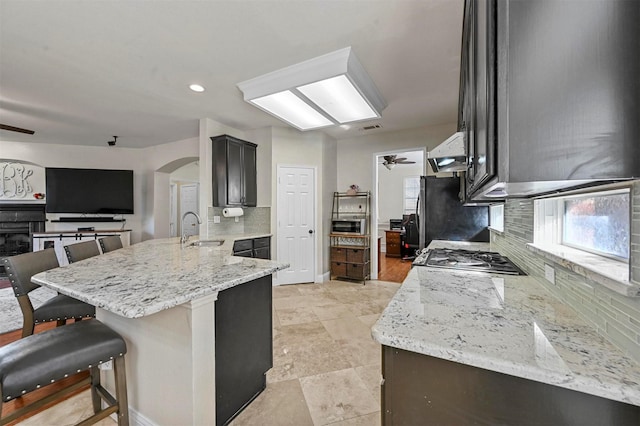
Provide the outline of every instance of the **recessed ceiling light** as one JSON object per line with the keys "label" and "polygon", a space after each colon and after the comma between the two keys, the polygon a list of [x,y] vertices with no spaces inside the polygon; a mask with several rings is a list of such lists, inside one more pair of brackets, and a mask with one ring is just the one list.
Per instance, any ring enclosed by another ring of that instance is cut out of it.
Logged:
{"label": "recessed ceiling light", "polygon": [[192,91],[200,93],[205,91],[205,89],[202,85],[196,84],[191,84],[189,87]]}

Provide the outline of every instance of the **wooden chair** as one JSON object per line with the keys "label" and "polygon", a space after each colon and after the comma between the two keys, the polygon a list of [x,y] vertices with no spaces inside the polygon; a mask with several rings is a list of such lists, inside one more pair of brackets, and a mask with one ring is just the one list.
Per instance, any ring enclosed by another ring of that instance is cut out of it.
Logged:
{"label": "wooden chair", "polygon": [[73,244],[68,245],[64,247],[67,258],[70,264],[76,262],[95,256],[100,255],[100,250],[99,252],[98,246],[95,240],[90,240],[84,242]]}
{"label": "wooden chair", "polygon": [[57,321],[57,325],[64,325],[67,319],[74,319],[79,320],[83,318],[95,317],[95,307],[79,300],[60,294],[46,301],[35,310],[28,294],[40,286],[31,282],[31,277],[36,274],[59,266],[53,247],[42,251],[31,252],[9,257],[3,259],[5,268],[23,315],[23,324],[22,333],[23,337],[33,334],[35,324],[52,321]]}
{"label": "wooden chair", "polygon": [[[98,320],[90,320],[48,330],[18,340],[0,348],[0,425],[6,425],[24,415],[57,400],[82,387],[90,384],[94,415],[79,424],[93,424],[116,412],[118,424],[126,426],[129,421],[124,356],[126,352],[126,344],[122,337]],[[65,387],[52,394],[25,406],[2,418],[2,404],[69,376],[87,370],[91,373],[83,380]],[[115,379],[115,398],[101,386],[99,365],[112,360]],[[106,401],[106,408],[102,409],[102,400]]]}
{"label": "wooden chair", "polygon": [[103,254],[118,249],[123,248],[123,244],[119,235],[114,235],[108,237],[100,238],[98,241],[101,248]]}

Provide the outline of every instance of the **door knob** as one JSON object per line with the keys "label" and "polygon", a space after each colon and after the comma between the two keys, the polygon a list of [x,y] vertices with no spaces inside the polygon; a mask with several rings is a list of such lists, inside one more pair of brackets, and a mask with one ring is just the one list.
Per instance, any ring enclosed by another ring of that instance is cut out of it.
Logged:
{"label": "door knob", "polygon": [[314,231],[313,230],[309,230],[308,232],[309,234],[313,234]]}

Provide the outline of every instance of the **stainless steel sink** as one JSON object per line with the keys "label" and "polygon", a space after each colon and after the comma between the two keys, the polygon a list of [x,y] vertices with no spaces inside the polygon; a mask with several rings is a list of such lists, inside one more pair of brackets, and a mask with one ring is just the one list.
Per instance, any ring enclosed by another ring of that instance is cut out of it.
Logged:
{"label": "stainless steel sink", "polygon": [[207,247],[213,247],[220,246],[226,241],[224,240],[198,240],[192,242],[188,244],[188,246]]}

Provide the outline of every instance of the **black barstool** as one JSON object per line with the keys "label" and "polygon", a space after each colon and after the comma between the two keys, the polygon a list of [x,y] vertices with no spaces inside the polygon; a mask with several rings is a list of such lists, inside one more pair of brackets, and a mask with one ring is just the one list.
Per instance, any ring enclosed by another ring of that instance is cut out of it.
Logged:
{"label": "black barstool", "polygon": [[[94,319],[59,327],[20,339],[0,348],[0,425],[5,425],[24,415],[64,396],[88,384],[91,384],[92,402],[94,415],[82,422],[82,424],[93,424],[116,412],[119,425],[127,426],[129,422],[124,355],[126,351],[126,343],[120,335],[99,321]],[[2,404],[68,377],[86,370],[90,372],[89,377],[55,392],[16,411],[2,418]],[[100,372],[98,366],[109,361],[113,361],[113,368],[115,379],[115,399],[100,383]],[[102,399],[106,404],[106,408],[102,409],[101,404]]]}

